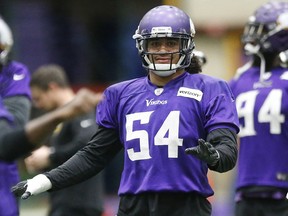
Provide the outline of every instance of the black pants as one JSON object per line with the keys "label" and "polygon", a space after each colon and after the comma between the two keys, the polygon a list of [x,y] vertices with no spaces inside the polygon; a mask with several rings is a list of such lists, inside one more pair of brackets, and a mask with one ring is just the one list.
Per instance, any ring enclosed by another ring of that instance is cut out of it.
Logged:
{"label": "black pants", "polygon": [[236,203],[235,214],[235,216],[288,216],[288,200],[286,199],[276,200],[272,199],[254,198],[244,198],[244,199]]}
{"label": "black pants", "polygon": [[211,205],[207,199],[200,195],[193,193],[170,193],[145,193],[137,195],[126,195],[121,197],[118,211],[117,216],[211,216]]}
{"label": "black pants", "polygon": [[88,209],[84,207],[82,208],[74,208],[76,209],[68,208],[60,208],[52,212],[49,212],[49,216],[100,216],[104,213],[99,210],[100,211],[98,211],[94,209]]}

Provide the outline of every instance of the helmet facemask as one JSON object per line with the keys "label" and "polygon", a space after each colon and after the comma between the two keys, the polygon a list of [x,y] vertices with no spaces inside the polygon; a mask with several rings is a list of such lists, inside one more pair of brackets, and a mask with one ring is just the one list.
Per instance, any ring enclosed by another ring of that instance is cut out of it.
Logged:
{"label": "helmet facemask", "polygon": [[[168,76],[176,72],[177,69],[188,67],[191,61],[192,55],[192,51],[194,48],[194,42],[191,36],[188,36],[184,34],[177,34],[165,33],[159,34],[151,34],[145,35],[137,39],[137,47],[142,60],[143,65],[146,69],[151,70],[156,74],[160,76]],[[155,52],[148,51],[148,43],[154,40],[161,39],[159,38],[164,38],[168,40],[177,40],[179,45],[178,50],[169,51],[161,52],[153,51]],[[166,64],[160,64],[155,62],[155,56],[162,56],[160,55],[166,56],[170,56],[170,63]],[[175,58],[179,58],[178,59],[177,63],[172,62]]]}
{"label": "helmet facemask", "polygon": [[288,49],[288,2],[273,2],[269,2],[263,5],[254,12],[253,16],[249,17],[249,20],[246,26],[245,26],[242,38],[242,42],[244,46],[245,53],[248,55],[252,55],[260,57],[260,83],[265,83],[265,73],[273,64],[274,58],[278,56],[282,52]]}
{"label": "helmet facemask", "polygon": [[[266,51],[262,48],[267,46],[264,45],[267,38],[267,34],[269,31],[268,26],[264,24],[255,22],[255,17],[253,16],[249,18],[251,19],[250,20],[245,26],[242,38],[242,42],[244,45],[244,49],[247,55],[253,55],[261,51]],[[270,27],[273,28],[272,25],[274,23],[271,23]]]}
{"label": "helmet facemask", "polygon": [[5,65],[7,63],[8,55],[10,51],[10,49],[5,48],[1,48],[1,45],[0,47],[0,65]]}
{"label": "helmet facemask", "polygon": [[8,59],[8,55],[10,52],[13,45],[13,42],[12,33],[9,27],[1,17],[0,18],[0,65],[4,65],[6,64]]}
{"label": "helmet facemask", "polygon": [[[247,54],[255,54],[256,51],[261,53],[265,55],[265,53],[276,53],[276,54],[288,49],[288,2],[270,2],[265,4],[255,11],[253,15],[249,17],[249,20],[244,29],[242,39],[242,43],[245,45],[249,44],[248,49],[244,48]],[[254,47],[252,50],[252,46]],[[252,51],[252,53],[249,52]]]}

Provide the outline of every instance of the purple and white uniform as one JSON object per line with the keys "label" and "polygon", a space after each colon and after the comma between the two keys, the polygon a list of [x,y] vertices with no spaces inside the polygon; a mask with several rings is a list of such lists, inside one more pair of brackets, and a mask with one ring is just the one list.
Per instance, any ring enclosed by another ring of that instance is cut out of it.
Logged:
{"label": "purple and white uniform", "polygon": [[207,174],[208,168],[206,163],[190,155],[185,154],[186,148],[198,145],[197,139],[201,138],[205,139],[208,133],[214,129],[225,128],[238,132],[238,119],[232,94],[226,82],[203,74],[190,74],[186,72],[171,81],[162,88],[151,83],[147,77],[126,81],[113,85],[106,89],[104,99],[97,107],[97,123],[102,127],[117,129],[120,135],[120,139],[124,146],[124,166],[118,195],[127,194],[138,194],[142,192],[157,192],[164,191],[187,192],[197,192],[206,197],[210,196],[214,193],[208,183]]}
{"label": "purple and white uniform", "polygon": [[266,72],[264,84],[259,83],[259,68],[251,67],[230,81],[231,88],[236,98],[236,103],[240,124],[240,147],[238,165],[239,173],[237,176],[237,189],[248,186],[270,186],[280,188],[288,188],[288,181],[281,181],[276,177],[280,174],[288,174],[288,129],[288,69],[279,67],[274,69],[270,72]]}
{"label": "purple and white uniform", "polygon": [[[0,118],[8,120],[11,124],[12,129],[13,127],[14,116],[6,109],[3,103],[3,99],[10,97],[17,96],[24,96],[30,99],[31,97],[29,85],[30,79],[30,74],[26,66],[22,64],[15,61],[13,61],[8,64],[4,66],[0,72],[0,96],[1,100],[0,103]],[[0,215],[11,216],[15,216],[19,215],[18,204],[13,194],[11,193],[10,188],[18,182],[19,182],[19,177],[17,164],[14,162],[6,162],[0,161],[0,198]],[[9,143],[6,144],[9,145]]]}
{"label": "purple and white uniform", "polygon": [[20,63],[15,61],[11,61],[10,63],[4,66],[3,67],[1,72],[0,73],[0,94],[2,98],[5,98],[14,96],[18,96],[22,95],[31,98],[31,94],[29,85],[30,79],[30,73],[27,67],[24,65]]}

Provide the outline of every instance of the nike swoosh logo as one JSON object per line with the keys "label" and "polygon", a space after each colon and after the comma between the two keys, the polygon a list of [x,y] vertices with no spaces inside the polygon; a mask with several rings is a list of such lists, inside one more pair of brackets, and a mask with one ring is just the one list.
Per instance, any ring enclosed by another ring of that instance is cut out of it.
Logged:
{"label": "nike swoosh logo", "polygon": [[25,75],[26,74],[14,74],[13,78],[16,82],[17,81],[24,79]]}
{"label": "nike swoosh logo", "polygon": [[82,121],[81,120],[80,125],[82,128],[86,128],[92,125],[93,123],[94,122],[90,119],[87,119]]}

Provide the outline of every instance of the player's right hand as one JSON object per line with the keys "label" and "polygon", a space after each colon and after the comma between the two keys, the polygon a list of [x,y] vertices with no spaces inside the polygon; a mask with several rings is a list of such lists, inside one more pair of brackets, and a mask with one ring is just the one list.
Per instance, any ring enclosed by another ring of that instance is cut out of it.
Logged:
{"label": "player's right hand", "polygon": [[20,197],[20,195],[22,199],[26,199],[30,197],[28,196],[31,196],[31,193],[26,191],[28,186],[27,181],[27,180],[23,181],[22,181],[17,184],[11,188],[11,192],[17,197]]}
{"label": "player's right hand", "polygon": [[15,196],[20,197],[20,195],[22,199],[26,199],[30,197],[32,195],[36,195],[40,193],[44,192],[52,188],[52,185],[50,180],[43,174],[38,174],[40,175],[36,175],[34,178],[23,181],[20,182],[11,188],[11,191]]}

